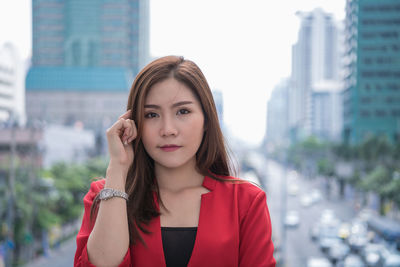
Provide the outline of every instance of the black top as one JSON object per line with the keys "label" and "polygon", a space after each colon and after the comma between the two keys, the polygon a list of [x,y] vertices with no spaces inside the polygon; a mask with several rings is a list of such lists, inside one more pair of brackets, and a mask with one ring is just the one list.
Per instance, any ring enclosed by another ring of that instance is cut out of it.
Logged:
{"label": "black top", "polygon": [[194,245],[197,231],[197,227],[161,227],[163,247],[166,265],[168,267],[186,267],[189,262]]}

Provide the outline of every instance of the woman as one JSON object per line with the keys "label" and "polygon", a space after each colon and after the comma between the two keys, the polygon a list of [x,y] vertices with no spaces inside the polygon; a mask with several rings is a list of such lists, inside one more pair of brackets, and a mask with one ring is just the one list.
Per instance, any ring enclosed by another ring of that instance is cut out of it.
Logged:
{"label": "woman", "polygon": [[230,167],[212,95],[204,75],[194,62],[175,56],[168,56],[154,61],[145,67],[137,76],[132,86],[126,112],[107,131],[107,136],[110,160],[105,179],[93,182],[89,191],[84,199],[85,211],[82,225],[77,237],[77,248],[74,266],[217,266],[275,266],[271,236],[271,225],[264,192],[256,186],[230,176]]}

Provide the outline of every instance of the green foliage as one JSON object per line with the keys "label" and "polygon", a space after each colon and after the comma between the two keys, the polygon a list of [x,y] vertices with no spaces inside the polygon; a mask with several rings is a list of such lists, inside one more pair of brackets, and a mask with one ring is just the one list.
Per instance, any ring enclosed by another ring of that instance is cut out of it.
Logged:
{"label": "green foliage", "polygon": [[335,167],[334,163],[327,158],[321,158],[323,159],[319,159],[317,164],[318,168],[318,173],[324,176],[332,177],[335,173]]}
{"label": "green foliage", "polygon": [[58,163],[51,167],[50,170],[43,172],[43,175],[53,182],[53,200],[55,204],[52,210],[59,216],[61,223],[66,223],[74,220],[78,218],[82,212],[82,200],[89,188],[91,181],[96,177],[100,177],[104,176],[107,166],[107,162],[103,159],[94,159],[89,161],[84,165],[72,164],[68,165],[64,163]]}
{"label": "green foliage", "polygon": [[369,163],[371,162],[375,162],[379,161],[380,162],[384,161],[387,157],[392,155],[393,149],[393,147],[385,136],[371,136],[367,138],[357,147],[359,157]]}
{"label": "green foliage", "polygon": [[[83,209],[83,197],[87,192],[90,186],[91,181],[96,177],[101,177],[105,175],[107,164],[107,160],[102,158],[98,158],[87,161],[85,164],[73,164],[57,163],[49,169],[39,171],[35,171],[27,164],[16,163],[14,212],[15,216],[14,223],[14,235],[17,246],[21,246],[33,238],[40,238],[43,229],[49,230],[55,225],[62,225],[75,220],[81,216]],[[0,217],[1,221],[5,221],[6,213],[7,194],[0,194]],[[2,168],[8,178],[9,173],[9,164],[2,162]],[[0,231],[0,242],[4,237],[4,231]],[[0,190],[1,192],[5,192],[6,184]]]}
{"label": "green foliage", "polygon": [[378,165],[369,173],[363,178],[361,182],[361,186],[364,190],[369,191],[375,191],[382,195],[386,196],[386,191],[384,188],[384,186],[391,182],[391,177],[389,171],[383,166],[382,165]]}
{"label": "green foliage", "polygon": [[300,144],[302,148],[306,151],[312,152],[317,151],[324,147],[323,143],[320,142],[316,137],[312,136],[310,136],[302,142]]}
{"label": "green foliage", "polygon": [[395,171],[392,175],[391,179],[389,180],[391,181],[384,185],[383,185],[381,190],[382,190],[383,195],[394,201],[399,208],[400,206],[400,193],[399,195],[400,189],[400,173],[399,171]]}
{"label": "green foliage", "polygon": [[356,188],[361,188],[361,184],[360,186],[361,180],[361,175],[360,170],[356,169],[353,174],[348,181],[351,185],[358,187]]}
{"label": "green foliage", "polygon": [[336,144],[332,146],[332,151],[335,156],[344,160],[349,160],[353,158],[354,158],[355,152],[355,148],[344,143],[340,143],[342,144]]}

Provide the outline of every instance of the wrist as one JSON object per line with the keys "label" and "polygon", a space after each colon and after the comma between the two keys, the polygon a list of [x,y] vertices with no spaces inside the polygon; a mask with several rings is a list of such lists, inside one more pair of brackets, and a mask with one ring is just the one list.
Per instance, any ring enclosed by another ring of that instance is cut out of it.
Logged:
{"label": "wrist", "polygon": [[126,175],[128,172],[130,166],[127,166],[118,162],[114,160],[110,160],[108,166],[107,171],[117,172],[121,174],[126,176]]}
{"label": "wrist", "polygon": [[117,189],[115,190],[125,191],[125,185],[127,173],[119,168],[114,167],[109,165],[106,172],[106,180],[105,187],[112,188]]}

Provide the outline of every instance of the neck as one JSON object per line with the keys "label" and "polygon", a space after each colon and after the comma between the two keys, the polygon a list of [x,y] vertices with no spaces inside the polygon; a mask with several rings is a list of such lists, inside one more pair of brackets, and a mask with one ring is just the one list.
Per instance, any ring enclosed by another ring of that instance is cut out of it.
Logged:
{"label": "neck", "polygon": [[192,187],[196,187],[201,186],[203,182],[204,176],[198,172],[196,168],[196,164],[195,160],[178,168],[167,168],[163,166],[156,164],[155,167],[155,173],[158,185],[160,190],[166,190],[174,192],[180,191]]}

